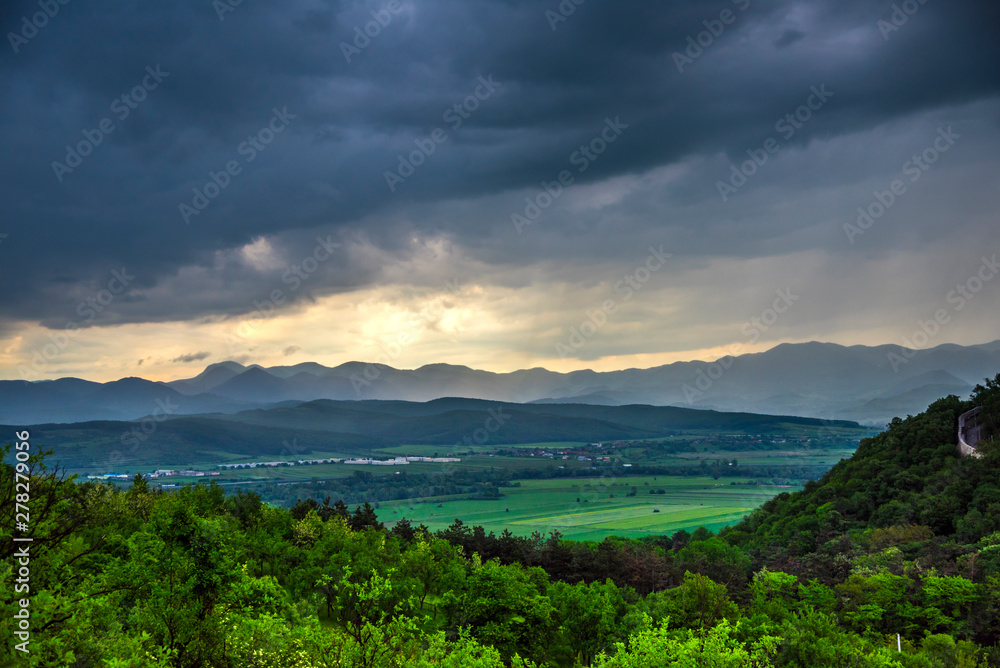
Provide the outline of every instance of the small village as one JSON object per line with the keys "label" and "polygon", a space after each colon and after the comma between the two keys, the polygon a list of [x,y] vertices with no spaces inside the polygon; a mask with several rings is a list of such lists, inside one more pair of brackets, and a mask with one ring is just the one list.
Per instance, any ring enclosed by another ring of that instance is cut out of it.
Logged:
{"label": "small village", "polygon": [[[415,462],[432,463],[459,463],[462,459],[453,457],[437,457],[407,456],[388,459],[362,458],[353,459],[341,458],[332,458],[280,461],[229,463],[216,465],[217,471],[169,469],[157,469],[150,473],[141,474],[148,479],[154,479],[168,477],[195,477],[220,476],[222,471],[329,464],[384,466],[405,466]],[[105,473],[86,476],[92,480],[114,480],[127,481],[133,478],[135,474],[121,473]]]}

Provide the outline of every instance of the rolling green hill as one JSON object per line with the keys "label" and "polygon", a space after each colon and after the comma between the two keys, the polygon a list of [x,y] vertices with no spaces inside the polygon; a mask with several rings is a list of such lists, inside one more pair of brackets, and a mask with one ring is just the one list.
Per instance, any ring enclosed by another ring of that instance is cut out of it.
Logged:
{"label": "rolling green hill", "polygon": [[[734,433],[774,434],[860,430],[856,423],[805,418],[706,411],[671,407],[510,404],[469,399],[441,399],[423,403],[395,401],[316,401],[264,410],[249,410],[234,415],[162,416],[129,422],[97,421],[68,424],[43,424],[30,428],[38,442],[55,449],[61,462],[72,468],[97,468],[108,471],[118,462],[129,462],[132,469],[141,466],[181,467],[238,457],[307,456],[314,452],[359,455],[394,445],[452,445],[469,443],[514,444],[646,439],[663,436],[679,430],[707,430]],[[15,427],[0,427],[13,433]],[[295,442],[294,452],[286,445]]]}
{"label": "rolling green hill", "polygon": [[481,427],[494,410],[506,418],[492,441],[505,443],[642,438],[662,435],[665,431],[698,429],[745,433],[781,433],[788,429],[856,429],[856,422],[785,416],[776,416],[642,405],[614,406],[598,406],[582,404],[519,404],[459,398],[445,398],[422,403],[394,401],[344,401],[318,400],[291,407],[246,411],[231,415],[212,415],[215,419],[259,425],[364,434],[411,443],[448,444],[457,442],[472,431]]}

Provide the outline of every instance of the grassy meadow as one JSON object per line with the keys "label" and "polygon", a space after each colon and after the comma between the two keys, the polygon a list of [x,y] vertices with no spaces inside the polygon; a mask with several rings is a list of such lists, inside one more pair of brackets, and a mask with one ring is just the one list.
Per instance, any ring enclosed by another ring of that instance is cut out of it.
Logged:
{"label": "grassy meadow", "polygon": [[[529,535],[536,531],[545,534],[556,529],[567,539],[600,541],[607,536],[639,537],[674,532],[681,529],[692,530],[700,526],[713,530],[735,523],[752,510],[781,492],[795,491],[800,488],[761,487],[729,484],[745,482],[741,479],[714,480],[709,477],[686,478],[658,476],[618,478],[581,478],[522,481],[520,487],[504,488],[505,498],[495,500],[423,499],[380,503],[379,518],[390,524],[404,517],[416,524],[423,523],[433,530],[446,528],[457,518],[470,525],[480,525],[499,534],[506,528],[516,535]],[[665,494],[651,494],[650,490],[662,490]],[[627,496],[634,486],[636,496]]]}

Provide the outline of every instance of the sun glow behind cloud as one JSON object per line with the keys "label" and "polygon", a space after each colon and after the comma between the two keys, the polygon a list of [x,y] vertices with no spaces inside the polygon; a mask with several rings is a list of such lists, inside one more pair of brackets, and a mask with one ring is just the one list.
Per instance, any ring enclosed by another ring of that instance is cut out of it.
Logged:
{"label": "sun glow behind cloud", "polygon": [[[435,287],[394,284],[302,300],[280,306],[273,312],[187,321],[90,327],[71,333],[19,322],[0,356],[0,371],[9,377],[33,380],[71,376],[103,381],[136,375],[159,381],[194,376],[208,364],[228,360],[272,366],[314,361],[331,367],[349,361],[378,362],[404,369],[435,363],[448,363],[501,372],[541,366],[556,371],[642,368],[675,362],[763,351],[779,343],[825,339],[823,331],[840,331],[836,343],[878,345],[911,333],[920,317],[942,303],[951,273],[946,262],[935,272],[931,261],[943,252],[939,247],[934,253],[890,255],[876,272],[870,265],[842,266],[836,284],[817,280],[814,274],[826,260],[812,252],[738,261],[688,262],[676,257],[628,299],[614,290],[618,277],[640,265],[624,266],[594,268],[595,280],[566,282],[541,271],[524,285],[504,285],[503,274],[472,283],[450,278]],[[909,315],[891,327],[877,318],[883,304],[882,289],[914,302]],[[971,344],[989,340],[989,327],[973,318],[947,332],[949,341]],[[786,287],[799,298],[773,325],[757,329],[752,326]],[[885,268],[916,265],[927,266],[924,283],[914,284],[910,277],[886,283]],[[609,299],[618,306],[593,333],[585,323]],[[846,291],[853,295],[852,310],[834,314],[822,306]],[[570,342],[574,330],[587,334],[569,356],[561,356],[557,344]],[[996,293],[983,293],[972,307],[989,310],[998,304]],[[437,272],[459,254],[446,252],[438,257]],[[953,257],[964,257],[968,249],[957,248]]]}

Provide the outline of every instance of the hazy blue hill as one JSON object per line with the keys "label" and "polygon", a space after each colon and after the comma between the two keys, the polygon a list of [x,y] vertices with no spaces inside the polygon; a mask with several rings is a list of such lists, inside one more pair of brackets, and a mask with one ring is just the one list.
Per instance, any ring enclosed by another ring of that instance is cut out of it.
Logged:
{"label": "hazy blue hill", "polygon": [[854,421],[831,421],[791,416],[762,415],[750,413],[731,413],[708,410],[643,405],[607,406],[576,404],[556,404],[552,405],[531,405],[524,410],[537,411],[572,417],[588,417],[607,420],[614,420],[645,429],[713,429],[754,433],[758,431],[771,431],[778,425],[823,426],[852,428],[860,426]]}
{"label": "hazy blue hill", "polygon": [[562,403],[568,401],[579,404],[598,405],[612,406],[619,405],[625,405],[629,403],[636,403],[638,398],[634,393],[618,392],[603,390],[580,394],[575,395],[568,399],[564,399],[548,398],[535,400],[528,403],[537,404],[553,404]]}
{"label": "hazy blue hill", "polygon": [[[923,373],[916,376],[904,379],[888,388],[881,396],[885,398],[895,396],[925,387],[932,386],[942,386],[959,389],[966,395],[973,389],[973,384],[968,383],[952,374],[942,370],[935,370]],[[937,397],[947,396],[942,394]]]}
{"label": "hazy blue hill", "polygon": [[211,365],[200,374],[192,379],[170,382],[166,384],[184,394],[194,395],[210,391],[243,372],[247,369],[236,362],[224,362]]}
{"label": "hazy blue hill", "polygon": [[249,369],[214,388],[218,394],[243,401],[278,401],[292,398],[287,395],[286,385],[281,378],[273,375],[259,367]]}
{"label": "hazy blue hill", "polygon": [[921,402],[928,404],[940,397],[951,395],[967,395],[971,387],[950,385],[928,385],[916,388],[888,398],[877,398],[871,400],[861,407],[853,410],[853,415],[859,420],[871,419],[871,416],[893,413],[901,417],[912,414],[908,409],[915,403]]}
{"label": "hazy blue hill", "polygon": [[63,420],[84,420],[96,417],[124,417],[115,414],[109,409],[103,409],[100,415],[96,415],[92,409],[93,403],[87,400],[100,388],[100,384],[73,378],[65,378],[52,381],[33,383],[25,381],[0,381],[0,421],[28,423]]}
{"label": "hazy blue hill", "polygon": [[63,378],[55,380],[34,382],[20,380],[0,381],[0,399],[7,401],[15,401],[22,398],[41,395],[71,399],[78,399],[93,395],[100,388],[102,384],[74,378]]}
{"label": "hazy blue hill", "polygon": [[104,384],[90,382],[72,378],[66,378],[53,381],[37,383],[28,383],[21,381],[0,381],[0,419],[6,422],[36,423],[54,419],[84,420],[101,419],[128,419],[134,416],[152,412],[157,406],[156,401],[170,402],[175,405],[184,399],[183,395],[168,386],[139,378],[127,378]]}
{"label": "hazy blue hill", "polygon": [[[662,435],[663,432],[589,417],[578,417],[546,413],[536,414],[508,406],[503,412],[506,421],[490,434],[490,443],[524,443],[644,438]],[[416,444],[462,444],[465,438],[473,438],[477,431],[485,428],[489,414],[479,410],[456,410],[433,415],[402,418],[394,422],[384,421],[379,425],[378,432],[384,439]]]}
{"label": "hazy blue hill", "polygon": [[102,384],[96,391],[94,397],[100,400],[125,404],[147,403],[151,404],[158,400],[163,401],[167,398],[174,400],[180,400],[183,395],[163,383],[153,382],[138,377],[130,377]]}
{"label": "hazy blue hill", "polygon": [[395,415],[374,410],[368,410],[323,400],[287,407],[265,410],[246,411],[230,415],[215,415],[210,417],[219,421],[293,429],[307,429],[319,431],[357,433],[371,433],[378,429],[378,423],[397,419]]}
{"label": "hazy blue hill", "polygon": [[[433,364],[410,370],[352,361],[333,368],[310,362],[268,369],[229,362],[214,364],[194,378],[155,385],[188,396],[178,413],[232,412],[290,401],[359,400],[424,402],[445,397],[464,397],[515,403],[613,405],[644,404],[745,412],[859,420],[882,425],[896,416],[920,412],[929,397],[945,392],[965,394],[972,385],[1000,370],[1000,341],[980,346],[945,345],[901,355],[899,346],[843,346],[827,343],[782,344],[765,352],[742,355],[719,362],[690,361],[650,368],[602,372],[587,370],[559,373],[537,368],[499,374],[456,365]],[[125,393],[99,392],[101,385],[73,379],[41,382],[0,381],[0,422],[68,422],[90,419],[134,419],[151,411]],[[149,398],[148,386],[135,385],[142,397]]]}
{"label": "hazy blue hill", "polygon": [[137,378],[128,378],[103,384],[70,378],[32,383],[21,381],[0,381],[0,423],[15,424],[68,423],[99,420],[130,420],[156,413],[161,414],[167,413],[180,415],[210,412],[233,412],[271,403],[247,403],[211,394],[185,395],[168,385]]}
{"label": "hazy blue hill", "polygon": [[68,377],[55,380],[36,383],[28,383],[24,381],[10,381],[16,383],[21,383],[20,387],[22,391],[34,388],[51,396],[58,396],[68,398],[82,398],[94,395],[100,388],[102,384],[75,378]]}
{"label": "hazy blue hill", "polygon": [[289,366],[282,366],[268,367],[267,372],[280,378],[290,378],[302,373],[304,373],[318,377],[324,377],[330,375],[332,370],[329,368],[314,362],[307,362]]}
{"label": "hazy blue hill", "polygon": [[370,435],[381,440],[405,443],[447,444],[459,441],[484,425],[492,411],[499,410],[505,421],[502,429],[490,436],[493,443],[529,443],[555,440],[572,441],[645,438],[662,435],[672,430],[687,429],[709,429],[749,433],[773,432],[796,426],[857,428],[857,423],[846,421],[826,421],[810,418],[733,413],[641,405],[619,406],[599,406],[580,404],[516,404],[459,398],[445,398],[426,402],[384,402],[380,401],[342,402],[323,400],[277,409],[246,411],[231,415],[216,415],[213,419],[272,427]]}

